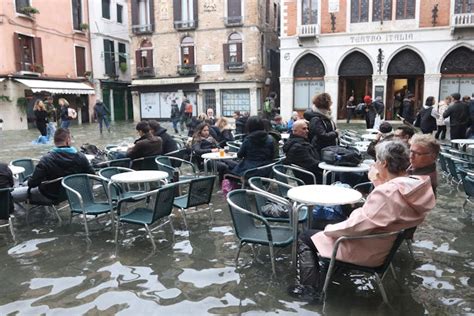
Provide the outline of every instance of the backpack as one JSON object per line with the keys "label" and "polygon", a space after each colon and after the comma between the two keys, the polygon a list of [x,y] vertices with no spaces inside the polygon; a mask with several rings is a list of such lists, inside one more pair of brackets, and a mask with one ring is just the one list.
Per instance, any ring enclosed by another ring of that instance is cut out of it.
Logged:
{"label": "backpack", "polygon": [[76,110],[75,110],[72,108],[68,108],[68,118],[71,119],[75,119],[77,118],[77,114]]}
{"label": "backpack", "polygon": [[192,104],[188,102],[187,104],[186,102],[185,109],[185,113],[193,113],[193,108]]}
{"label": "backpack", "polygon": [[272,108],[271,103],[269,99],[267,99],[264,103],[264,109],[263,107],[264,112],[270,113],[272,110]]}
{"label": "backpack", "polygon": [[321,154],[321,160],[329,164],[333,165],[342,166],[355,167],[359,165],[362,161],[362,157],[360,153],[357,149],[349,147],[335,146],[329,146],[322,149]]}

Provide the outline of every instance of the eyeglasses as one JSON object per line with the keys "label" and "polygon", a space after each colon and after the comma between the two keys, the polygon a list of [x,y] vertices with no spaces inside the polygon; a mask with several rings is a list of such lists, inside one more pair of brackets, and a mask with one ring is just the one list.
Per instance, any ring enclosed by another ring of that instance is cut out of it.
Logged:
{"label": "eyeglasses", "polygon": [[412,154],[418,156],[428,155],[432,153],[429,152],[426,152],[422,153],[424,152],[419,152],[412,150],[410,150],[410,154]]}

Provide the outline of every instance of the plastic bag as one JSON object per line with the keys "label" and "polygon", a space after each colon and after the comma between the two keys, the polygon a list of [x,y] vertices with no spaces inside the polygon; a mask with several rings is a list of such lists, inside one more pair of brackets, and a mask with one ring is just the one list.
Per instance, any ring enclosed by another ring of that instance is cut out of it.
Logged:
{"label": "plastic bag", "polygon": [[223,194],[225,198],[227,198],[227,194],[231,191],[238,188],[238,187],[237,183],[232,181],[228,179],[224,179],[221,184],[221,189]]}
{"label": "plastic bag", "polygon": [[381,122],[382,122],[381,117],[378,113],[375,118],[373,129],[379,130]]}
{"label": "plastic bag", "polygon": [[261,212],[262,214],[267,217],[280,218],[288,218],[288,210],[282,205],[277,203],[271,202],[270,202],[261,207]]}

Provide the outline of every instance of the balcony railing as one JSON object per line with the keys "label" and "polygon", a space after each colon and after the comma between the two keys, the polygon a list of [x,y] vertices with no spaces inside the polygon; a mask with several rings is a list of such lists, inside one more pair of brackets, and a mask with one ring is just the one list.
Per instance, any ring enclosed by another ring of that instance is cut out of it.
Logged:
{"label": "balcony railing", "polygon": [[182,64],[177,66],[177,71],[179,75],[184,76],[196,75],[196,65],[188,64]]}
{"label": "balcony railing", "polygon": [[137,77],[143,78],[148,77],[155,77],[155,68],[151,67],[137,67]]}
{"label": "balcony railing", "polygon": [[456,28],[473,28],[474,26],[474,13],[464,13],[462,14],[453,14],[451,22],[451,26],[453,30]]}
{"label": "balcony railing", "polygon": [[197,20],[184,20],[182,21],[175,21],[174,24],[174,28],[177,30],[189,30],[197,28],[198,22]]}
{"label": "balcony railing", "polygon": [[298,35],[300,38],[311,37],[317,37],[319,34],[319,24],[308,24],[306,25],[302,25],[298,26]]}
{"label": "balcony railing", "polygon": [[132,25],[132,33],[137,34],[142,34],[153,33],[153,24],[143,24],[141,25]]}
{"label": "balcony railing", "polygon": [[245,70],[245,63],[241,62],[232,62],[224,64],[226,72],[244,72]]}
{"label": "balcony railing", "polygon": [[224,22],[226,26],[238,26],[243,25],[243,17],[241,16],[232,16],[230,17],[226,17],[224,18]]}

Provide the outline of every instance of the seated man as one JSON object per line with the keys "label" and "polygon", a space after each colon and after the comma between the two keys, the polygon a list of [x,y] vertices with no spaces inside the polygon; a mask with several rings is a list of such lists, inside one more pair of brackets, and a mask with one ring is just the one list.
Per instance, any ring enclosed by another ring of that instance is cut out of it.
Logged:
{"label": "seated man", "polygon": [[159,122],[155,120],[150,120],[149,123],[150,127],[150,131],[152,135],[159,137],[162,139],[162,154],[164,154],[177,150],[178,148],[176,141],[167,133],[167,129],[161,127]]}
{"label": "seated man", "polygon": [[[342,236],[356,236],[388,232],[392,232],[417,226],[422,222],[427,214],[435,205],[435,197],[428,177],[410,176],[406,173],[409,163],[409,150],[405,143],[398,141],[384,141],[376,146],[377,162],[370,168],[369,177],[375,188],[369,195],[363,206],[353,211],[347,220],[333,225],[326,226],[323,232],[307,231],[300,236],[301,244],[298,251],[299,270],[300,284],[322,287],[325,273],[319,273],[318,256],[330,259],[336,240]],[[336,258],[341,261],[371,267],[376,267],[382,264],[392,247],[394,239],[360,239],[343,242],[340,246]],[[291,288],[292,293],[298,294],[302,291],[301,287]]]}
{"label": "seated man", "polygon": [[384,140],[388,140],[394,137],[393,136],[392,129],[393,131],[392,125],[388,122],[385,121],[380,124],[376,139],[372,141],[369,145],[367,149],[367,154],[373,158],[374,160],[375,158],[375,146],[380,142]]}
{"label": "seated man", "polygon": [[440,145],[432,135],[428,134],[415,134],[410,140],[410,165],[407,171],[409,175],[425,175],[430,177],[432,188],[436,195],[437,184],[438,185],[436,165],[436,160],[440,150]]}
{"label": "seated man", "polygon": [[[320,158],[315,148],[309,143],[307,138],[309,132],[307,120],[302,119],[294,122],[291,135],[283,147],[283,150],[286,156],[285,164],[294,164],[314,173],[319,184],[322,180],[322,171],[317,167],[320,162]],[[311,184],[313,180],[304,174],[296,175],[307,184]]]}
{"label": "seated man", "polygon": [[[12,172],[6,163],[1,163],[0,161],[0,188],[12,188],[14,185],[14,181]],[[13,213],[14,207],[13,203],[10,203],[10,214]],[[1,222],[5,220],[8,218],[0,218],[0,224],[4,224]],[[10,199],[11,201],[11,196]]]}
{"label": "seated man", "polygon": [[415,133],[416,132],[414,128],[410,126],[406,125],[402,125],[398,127],[397,128],[394,132],[394,138],[397,139],[398,139],[404,142],[408,145],[411,138]]}
{"label": "seated man", "polygon": [[136,129],[140,137],[134,142],[134,146],[128,149],[127,153],[127,157],[133,160],[138,158],[152,156],[156,156],[162,154],[162,140],[160,137],[152,135],[150,132],[150,128],[149,123],[145,121],[142,121],[136,124]]}
{"label": "seated man", "polygon": [[277,131],[281,133],[287,131],[287,126],[285,122],[283,121],[281,116],[280,115],[276,115],[274,119],[274,120],[271,121],[272,128]]}
{"label": "seated man", "polygon": [[[28,199],[32,201],[49,203],[58,197],[57,193],[60,191],[61,183],[57,183],[57,189],[52,188],[51,186],[46,189],[42,183],[44,181],[52,180],[72,174],[83,173],[95,174],[95,173],[87,158],[75,148],[71,146],[71,137],[68,129],[58,128],[54,135],[54,141],[55,147],[48,153],[42,157],[36,166],[32,175],[27,184],[28,186],[16,188],[12,193],[13,198],[15,202],[22,202]],[[30,190],[30,195],[27,194]]]}

